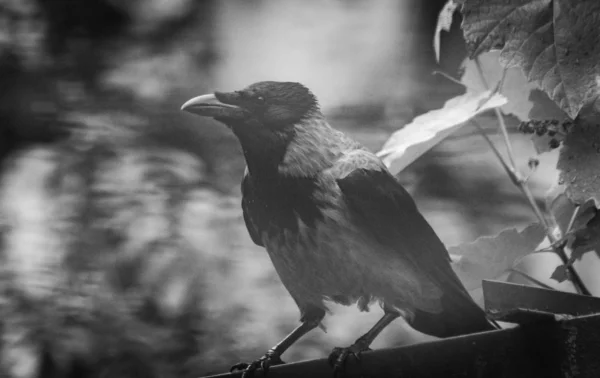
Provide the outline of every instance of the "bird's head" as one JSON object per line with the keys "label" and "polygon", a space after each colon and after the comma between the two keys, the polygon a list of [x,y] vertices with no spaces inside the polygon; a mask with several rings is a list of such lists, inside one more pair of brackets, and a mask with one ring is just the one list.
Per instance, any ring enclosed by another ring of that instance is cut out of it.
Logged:
{"label": "bird's head", "polygon": [[229,127],[240,140],[249,168],[262,169],[269,166],[275,168],[282,160],[290,143],[297,136],[298,126],[323,120],[316,97],[302,84],[291,82],[264,81],[253,84],[242,90],[231,92],[217,92],[195,97],[184,103],[180,109],[194,114],[206,117],[211,117]]}
{"label": "bird's head", "polygon": [[188,112],[202,116],[214,118],[230,127],[236,132],[245,132],[239,128],[249,128],[256,132],[261,130],[279,132],[319,113],[319,107],[316,99],[309,89],[301,84],[293,82],[285,82],[265,81],[253,84],[242,90],[231,92],[217,92],[192,98],[182,105],[181,109]]}

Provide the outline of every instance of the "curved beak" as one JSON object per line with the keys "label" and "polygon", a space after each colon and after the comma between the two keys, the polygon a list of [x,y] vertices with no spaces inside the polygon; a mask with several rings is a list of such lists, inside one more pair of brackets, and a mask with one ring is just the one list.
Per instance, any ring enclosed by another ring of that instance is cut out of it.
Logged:
{"label": "curved beak", "polygon": [[231,118],[235,118],[243,113],[243,109],[238,106],[222,102],[213,94],[206,94],[204,95],[198,96],[191,99],[186,102],[181,106],[181,110],[198,115],[208,117]]}

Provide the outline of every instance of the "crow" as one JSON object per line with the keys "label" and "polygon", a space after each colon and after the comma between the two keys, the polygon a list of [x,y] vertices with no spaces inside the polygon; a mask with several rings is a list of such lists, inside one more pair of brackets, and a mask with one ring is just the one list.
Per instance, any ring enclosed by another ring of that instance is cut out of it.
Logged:
{"label": "crow", "polygon": [[449,337],[494,329],[483,310],[474,302],[452,269],[446,248],[420,212],[411,196],[387,169],[380,159],[358,143],[328,124],[313,93],[300,83],[264,81],[235,92],[217,92],[193,98],[183,104],[182,110],[219,121],[231,129],[240,142],[247,165],[241,185],[243,216],[250,236],[254,243],[265,248],[282,282],[301,310],[300,325],[261,358],[249,364],[237,364],[231,369],[243,369],[246,377],[260,367],[266,372],[270,366],[283,363],[280,355],[306,333],[320,325],[328,310],[326,301],[346,305],[356,304],[360,310],[367,311],[370,304],[378,302],[384,311],[383,317],[350,347],[333,349],[330,360],[336,372],[342,372],[346,358],[366,350],[379,333],[397,317],[404,317],[417,331],[437,337]]}

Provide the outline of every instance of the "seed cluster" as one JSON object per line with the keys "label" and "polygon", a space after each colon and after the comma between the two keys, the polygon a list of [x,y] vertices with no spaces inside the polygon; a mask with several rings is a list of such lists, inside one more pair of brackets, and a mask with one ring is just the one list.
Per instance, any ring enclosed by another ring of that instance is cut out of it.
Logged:
{"label": "seed cluster", "polygon": [[518,128],[519,131],[526,134],[534,134],[540,137],[546,135],[551,138],[548,142],[551,149],[554,149],[559,147],[562,140],[574,123],[570,120],[559,121],[557,120],[528,120],[530,121],[521,122]]}

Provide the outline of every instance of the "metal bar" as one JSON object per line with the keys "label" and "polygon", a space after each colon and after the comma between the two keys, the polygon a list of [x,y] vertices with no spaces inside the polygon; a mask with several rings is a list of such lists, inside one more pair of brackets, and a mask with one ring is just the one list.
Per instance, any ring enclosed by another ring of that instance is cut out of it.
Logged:
{"label": "metal bar", "polygon": [[569,315],[577,316],[600,313],[600,298],[552,290],[536,287],[504,282],[484,280],[482,284],[484,294],[486,311],[490,313],[495,319],[521,323],[526,320],[527,314],[537,317],[542,313]]}
{"label": "metal bar", "polygon": [[[513,328],[451,338],[401,347],[365,352],[359,362],[352,358],[347,361],[346,378],[363,376],[373,378],[385,377],[438,378],[458,377],[463,378],[523,378],[540,377],[551,378],[574,377],[600,377],[600,315],[590,315],[579,317],[524,325]],[[332,377],[332,370],[325,358],[272,367],[269,373],[269,378]],[[240,377],[242,373],[236,372],[211,376],[206,378],[219,378]],[[261,377],[262,373],[257,371],[256,376]]]}

